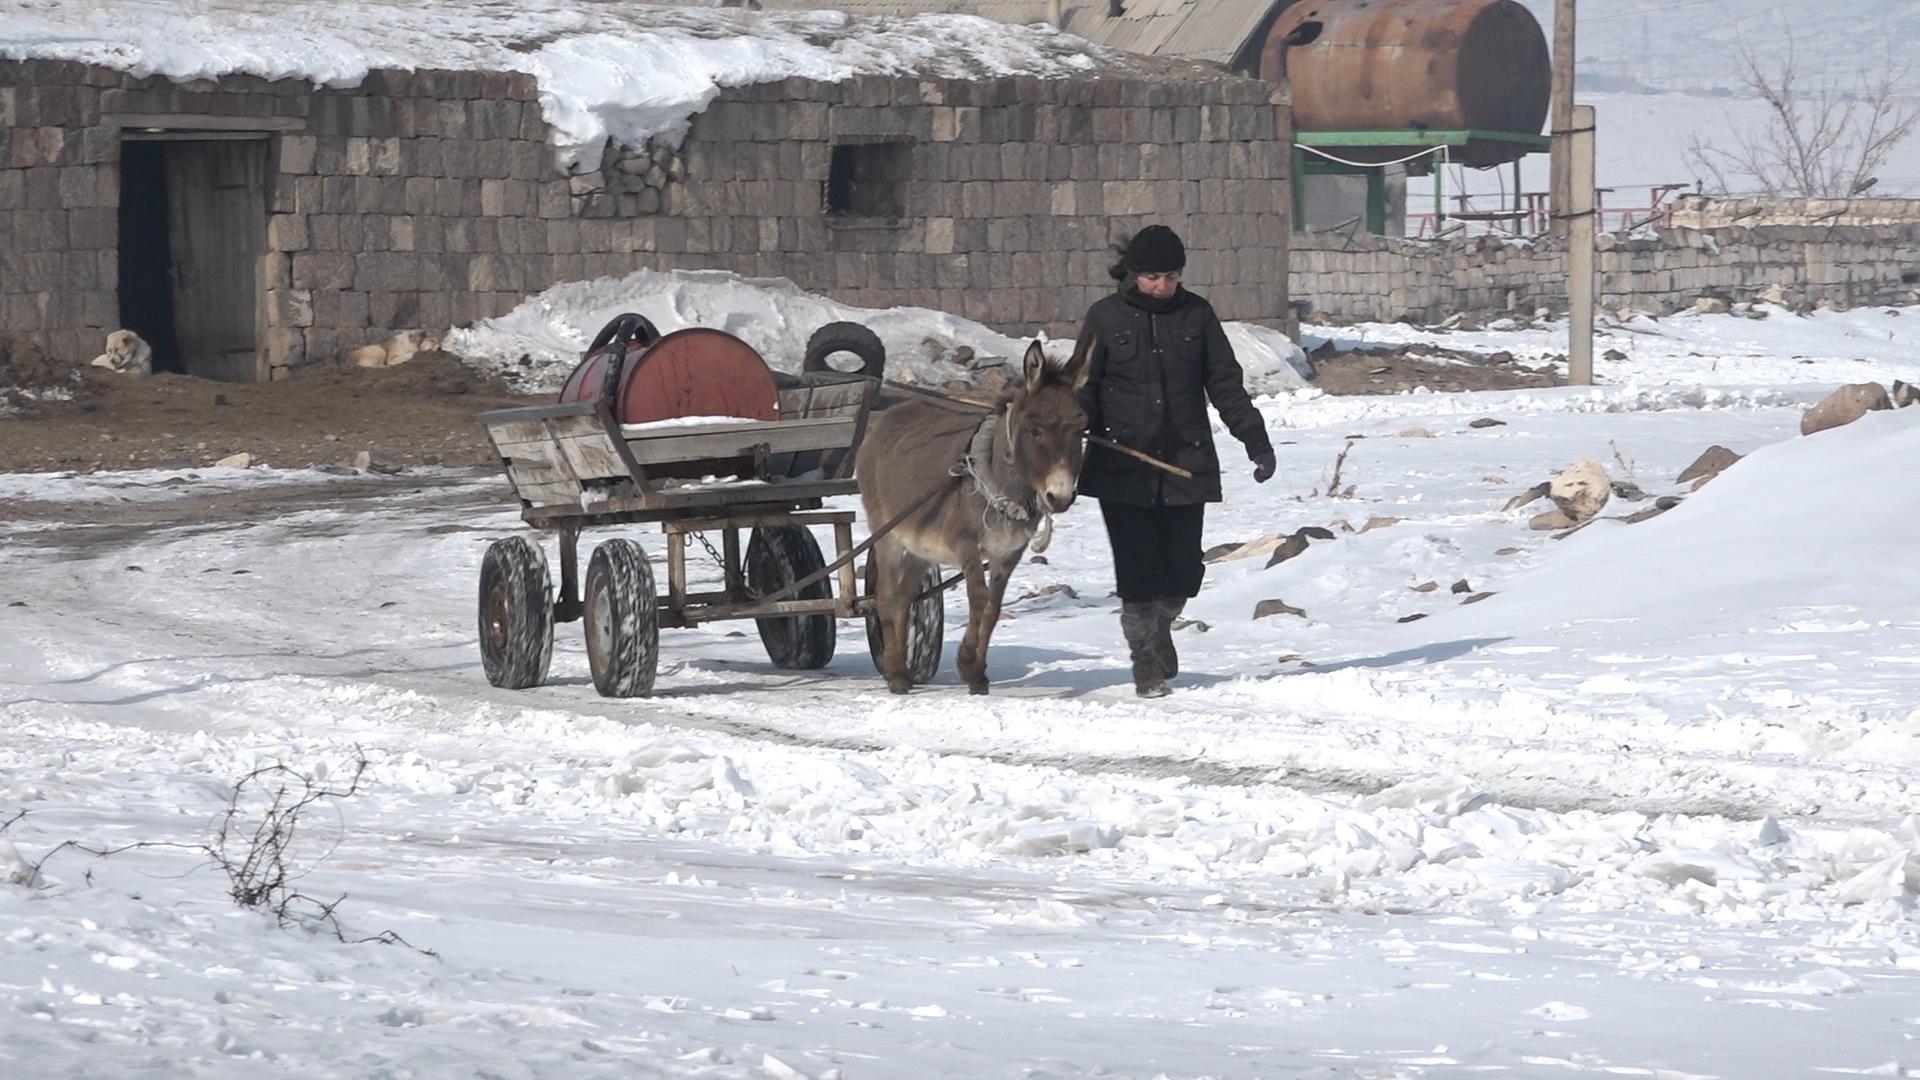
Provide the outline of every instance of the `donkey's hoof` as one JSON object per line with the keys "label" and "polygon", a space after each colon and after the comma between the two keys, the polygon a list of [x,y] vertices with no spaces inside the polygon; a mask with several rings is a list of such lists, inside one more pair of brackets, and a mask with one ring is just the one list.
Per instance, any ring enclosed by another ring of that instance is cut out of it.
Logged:
{"label": "donkey's hoof", "polygon": [[909,694],[913,686],[911,680],[906,678],[895,679],[887,678],[887,685],[890,692],[899,695]]}
{"label": "donkey's hoof", "polygon": [[988,694],[990,690],[990,683],[983,678],[976,681],[970,681],[968,685],[970,695],[983,696]]}

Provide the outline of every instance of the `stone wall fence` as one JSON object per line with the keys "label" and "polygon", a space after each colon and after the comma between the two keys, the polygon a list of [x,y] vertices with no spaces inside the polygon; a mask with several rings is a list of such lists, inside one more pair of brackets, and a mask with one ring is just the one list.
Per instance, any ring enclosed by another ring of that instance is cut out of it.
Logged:
{"label": "stone wall fence", "polygon": [[[1695,306],[1702,299],[1731,303],[1765,300],[1805,310],[1820,306],[1905,305],[1920,303],[1920,221],[1903,224],[1676,228],[1599,238],[1599,305],[1610,310],[1664,314]],[[1329,320],[1438,322],[1455,313],[1533,312],[1541,307],[1564,313],[1568,300],[1565,248],[1555,239],[1527,241],[1486,237],[1435,242],[1338,233],[1296,235],[1290,286],[1296,304],[1314,316]]]}

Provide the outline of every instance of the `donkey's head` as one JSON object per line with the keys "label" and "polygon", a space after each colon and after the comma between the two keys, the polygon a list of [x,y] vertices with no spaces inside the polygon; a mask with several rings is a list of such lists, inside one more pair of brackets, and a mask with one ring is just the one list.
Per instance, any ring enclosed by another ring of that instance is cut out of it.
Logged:
{"label": "donkey's head", "polygon": [[1064,366],[1049,365],[1039,343],[1035,340],[1025,354],[1022,379],[1008,405],[1007,422],[1015,471],[1034,493],[1042,512],[1061,513],[1073,504],[1083,453],[1082,437],[1088,420],[1076,396],[1087,375],[1087,350],[1083,343]]}

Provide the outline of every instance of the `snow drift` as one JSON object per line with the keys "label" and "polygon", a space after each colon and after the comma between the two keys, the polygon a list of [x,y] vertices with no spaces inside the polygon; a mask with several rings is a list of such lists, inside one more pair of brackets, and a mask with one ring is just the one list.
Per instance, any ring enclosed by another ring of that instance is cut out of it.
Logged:
{"label": "snow drift", "polygon": [[1513,582],[1501,595],[1434,620],[1432,630],[1454,636],[1488,633],[1550,636],[1558,641],[1601,634],[1631,621],[1635,638],[1644,643],[1652,635],[1686,642],[1706,636],[1763,636],[1818,611],[1852,610],[1906,623],[1920,621],[1920,574],[1906,560],[1890,557],[1889,539],[1920,532],[1920,506],[1901,496],[1920,450],[1920,413],[1901,411],[1873,413],[1847,427],[1760,448],[1668,514],[1630,527],[1602,518],[1567,540],[1559,556]]}
{"label": "snow drift", "polygon": [[[870,327],[888,347],[887,377],[931,386],[967,375],[979,365],[1018,359],[1027,343],[965,318],[924,308],[867,309],[843,304],[804,291],[785,279],[747,279],[724,271],[640,271],[623,278],[561,284],[533,297],[508,314],[448,333],[444,346],[472,363],[528,388],[557,389],[595,333],[617,314],[632,310],[650,318],[664,333],[692,325],[721,329],[745,339],[777,370],[797,371],[809,336],[826,322],[853,321]],[[1306,355],[1282,333],[1250,324],[1228,323],[1226,330],[1253,392],[1266,393],[1305,386]],[[1064,357],[1071,349],[1071,341],[1049,342],[1049,353]]]}

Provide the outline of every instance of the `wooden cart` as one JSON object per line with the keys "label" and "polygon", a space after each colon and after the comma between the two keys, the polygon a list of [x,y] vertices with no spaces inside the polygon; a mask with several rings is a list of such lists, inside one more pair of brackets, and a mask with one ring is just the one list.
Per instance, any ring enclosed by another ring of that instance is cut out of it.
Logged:
{"label": "wooden cart", "polygon": [[[561,579],[555,596],[543,546],[522,535],[490,544],[480,570],[478,627],[484,668],[492,685],[513,689],[538,686],[548,675],[555,623],[582,620],[595,688],[608,697],[646,696],[655,684],[659,630],[733,619],[755,619],[770,661],[782,669],[818,669],[834,657],[838,619],[865,617],[873,661],[880,666],[880,631],[872,613],[870,564],[865,592],[856,586],[853,510],[823,509],[824,500],[858,493],[852,466],[880,385],[873,378],[819,373],[790,379],[780,391],[778,421],[620,426],[601,400],[496,411],[480,414],[529,525],[557,536]],[[940,660],[943,628],[942,584],[934,573],[913,608],[908,652],[914,682],[930,680]],[[608,539],[594,548],[582,581],[578,540],[587,528],[658,522],[666,537],[666,589],[660,592],[647,550],[631,538]],[[687,555],[694,541],[720,562],[722,589],[695,593],[688,588]],[[829,564],[811,530],[831,529],[836,558]],[[701,476],[708,469],[726,469],[728,479]],[[717,551],[705,537],[720,536]]]}

